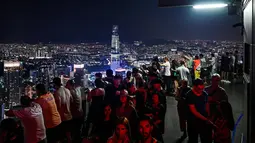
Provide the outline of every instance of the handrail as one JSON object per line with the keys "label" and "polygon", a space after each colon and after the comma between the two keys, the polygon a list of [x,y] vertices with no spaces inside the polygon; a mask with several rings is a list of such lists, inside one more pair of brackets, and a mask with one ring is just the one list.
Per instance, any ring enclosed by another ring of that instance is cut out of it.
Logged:
{"label": "handrail", "polygon": [[235,141],[236,129],[242,118],[244,116],[243,113],[241,113],[235,124],[234,129],[232,133],[232,143],[236,142]]}

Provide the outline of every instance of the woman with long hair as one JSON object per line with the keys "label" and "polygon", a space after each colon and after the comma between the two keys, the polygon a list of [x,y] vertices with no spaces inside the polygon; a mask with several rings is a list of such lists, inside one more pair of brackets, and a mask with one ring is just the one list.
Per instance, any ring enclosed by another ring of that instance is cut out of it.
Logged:
{"label": "woman with long hair", "polygon": [[110,104],[106,103],[105,103],[103,107],[103,111],[101,120],[95,125],[92,132],[92,136],[95,136],[96,142],[99,143],[106,143],[109,137],[111,137],[113,133],[116,120],[116,118],[113,112],[112,113],[112,108]]}
{"label": "woman with long hair", "polygon": [[116,109],[116,116],[119,117],[126,117],[128,120],[129,121],[132,132],[132,136],[135,138],[137,131],[137,121],[138,117],[137,113],[135,109],[132,105],[130,105],[128,94],[128,91],[124,90],[123,89],[120,93],[120,101],[121,105]]}
{"label": "woman with long hair", "polygon": [[131,137],[131,133],[128,119],[124,117],[121,117],[118,119],[117,120],[114,133],[113,132],[113,136],[108,139],[107,143],[130,143],[132,142]]}

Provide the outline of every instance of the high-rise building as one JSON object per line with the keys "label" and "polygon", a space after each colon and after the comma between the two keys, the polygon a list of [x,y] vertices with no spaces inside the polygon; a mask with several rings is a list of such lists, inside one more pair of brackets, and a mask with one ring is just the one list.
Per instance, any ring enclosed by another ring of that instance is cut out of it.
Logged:
{"label": "high-rise building", "polygon": [[0,102],[3,101],[4,97],[4,64],[3,60],[0,60]]}
{"label": "high-rise building", "polygon": [[0,59],[0,76],[1,78],[4,74],[4,64],[3,60]]}
{"label": "high-rise building", "polygon": [[111,50],[111,68],[114,72],[115,74],[115,70],[118,68],[120,68],[120,61],[121,63],[120,56],[120,48],[119,50],[120,46],[119,37],[118,30],[118,26],[116,25],[114,25],[112,31],[112,35]]}
{"label": "high-rise building", "polygon": [[112,53],[119,53],[120,42],[119,41],[118,26],[117,25],[113,25],[112,34],[112,39],[111,43]]}
{"label": "high-rise building", "polygon": [[4,83],[4,78],[2,75],[0,78],[0,102],[3,101],[4,101],[5,92]]}
{"label": "high-rise building", "polygon": [[3,99],[5,103],[7,108],[13,105],[15,105],[19,103],[19,101],[21,94],[22,80],[21,76],[22,72],[21,69],[20,62],[5,62],[4,65],[4,79],[3,77],[4,85],[4,95]]}

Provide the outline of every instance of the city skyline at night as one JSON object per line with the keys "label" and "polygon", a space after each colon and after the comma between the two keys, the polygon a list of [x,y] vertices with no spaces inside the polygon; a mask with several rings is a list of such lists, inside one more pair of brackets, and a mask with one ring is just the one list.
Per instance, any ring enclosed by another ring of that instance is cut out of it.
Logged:
{"label": "city skyline at night", "polygon": [[120,27],[119,34],[122,37],[120,41],[148,40],[153,39],[180,40],[194,40],[198,39],[203,40],[221,40],[240,41],[242,40],[239,28],[233,28],[232,25],[239,22],[241,18],[238,16],[228,16],[228,8],[208,10],[196,10],[191,7],[171,8],[159,8],[157,5],[157,1],[133,1],[120,1],[112,0],[105,2],[100,2],[95,0],[92,2],[66,2],[61,3],[46,1],[42,3],[35,2],[31,3],[23,2],[18,2],[14,3],[10,2],[6,3],[5,7],[1,10],[5,19],[1,25],[2,34],[0,36],[0,42],[7,43],[17,42],[34,43],[44,42],[71,43],[77,43],[89,41],[96,41],[103,42],[110,41],[111,31],[112,25],[117,25]]}

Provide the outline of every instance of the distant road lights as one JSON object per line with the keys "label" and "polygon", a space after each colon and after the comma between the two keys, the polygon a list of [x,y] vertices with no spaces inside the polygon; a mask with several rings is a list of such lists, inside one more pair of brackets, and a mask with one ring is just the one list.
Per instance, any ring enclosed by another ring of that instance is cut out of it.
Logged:
{"label": "distant road lights", "polygon": [[221,8],[226,7],[229,5],[227,4],[221,3],[223,4],[204,4],[194,5],[193,8],[196,9],[210,9]]}

